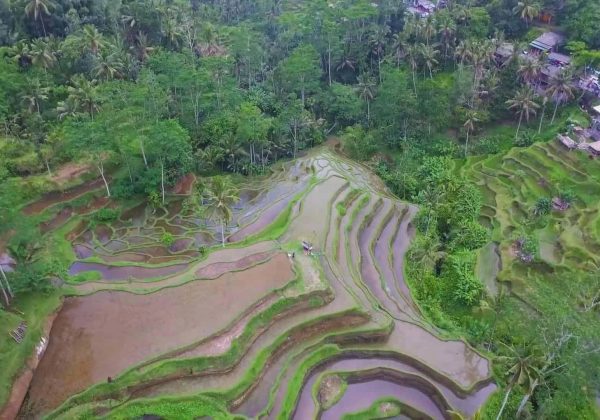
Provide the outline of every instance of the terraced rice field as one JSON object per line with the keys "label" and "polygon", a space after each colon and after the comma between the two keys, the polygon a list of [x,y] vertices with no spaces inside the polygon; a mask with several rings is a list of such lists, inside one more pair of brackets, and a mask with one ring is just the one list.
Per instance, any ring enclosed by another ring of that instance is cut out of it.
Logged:
{"label": "terraced rice field", "polygon": [[[503,156],[493,156],[486,159],[469,159],[465,164],[456,167],[457,174],[468,177],[480,186],[484,199],[484,207],[481,217],[483,222],[493,228],[493,242],[483,248],[479,260],[478,275],[484,280],[489,291],[494,292],[498,288],[492,279],[496,277],[502,284],[509,285],[514,293],[526,294],[529,272],[526,266],[517,260],[514,250],[514,242],[524,229],[530,232],[538,243],[539,255],[535,268],[539,272],[554,270],[587,270],[600,265],[600,167],[597,161],[581,151],[568,151],[555,141],[548,143],[538,143],[526,148],[515,148]],[[566,211],[553,210],[548,219],[542,222],[532,221],[531,212],[537,200],[543,197],[551,199],[562,191],[571,191],[576,198]]]}
{"label": "terraced rice field", "polygon": [[[190,404],[196,404],[195,416],[301,419],[318,418],[337,419],[347,413],[365,410],[383,398],[394,399],[381,409],[393,409],[397,403],[404,412],[425,418],[449,418],[448,409],[471,416],[495,389],[488,360],[460,340],[447,340],[423,319],[404,278],[403,259],[413,233],[411,221],[417,209],[390,196],[379,179],[363,167],[321,148],[304,157],[275,169],[269,178],[244,185],[227,234],[228,246],[222,249],[215,241],[215,226],[184,210],[181,193],[171,197],[166,208],[153,211],[140,203],[123,212],[117,223],[90,225],[86,216],[73,221],[63,216],[51,229],[63,229],[74,248],[72,296],[67,298],[54,324],[48,348],[35,375],[27,399],[21,410],[22,416],[70,419],[87,417],[132,418],[154,414],[171,418]],[[332,403],[324,406],[316,396],[324,385],[323,376],[336,374],[348,384]],[[169,248],[159,243],[162,233],[169,232],[177,239]],[[311,256],[302,253],[300,240],[313,242],[315,252]]]}

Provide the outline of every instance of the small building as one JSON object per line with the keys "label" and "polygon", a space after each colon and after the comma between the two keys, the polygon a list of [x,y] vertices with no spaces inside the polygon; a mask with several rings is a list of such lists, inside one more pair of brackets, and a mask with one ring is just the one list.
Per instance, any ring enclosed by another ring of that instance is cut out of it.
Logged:
{"label": "small building", "polygon": [[592,119],[591,125],[586,131],[586,137],[590,139],[595,142],[600,142],[600,117],[596,117]]}
{"label": "small building", "polygon": [[600,141],[598,141],[588,144],[588,149],[590,152],[591,153],[596,156],[600,156]]}
{"label": "small building", "polygon": [[565,37],[562,35],[555,32],[545,32],[529,44],[531,48],[532,53],[536,54],[545,53],[549,53],[557,50],[565,41]]}
{"label": "small building", "polygon": [[571,150],[576,148],[577,147],[577,143],[568,136],[560,134],[557,135],[558,139],[560,143],[568,149]]}
{"label": "small building", "polygon": [[[594,74],[586,75],[581,77],[578,83],[578,87],[587,92],[589,92],[598,97],[600,97],[600,82],[598,76]],[[600,114],[600,109],[597,113]]]}
{"label": "small building", "polygon": [[436,5],[429,0],[414,0],[411,5],[407,6],[407,11],[415,15],[423,18],[428,16],[433,13],[436,9]]}
{"label": "small building", "polygon": [[509,61],[514,54],[514,45],[511,43],[505,42],[498,46],[494,54],[494,59],[497,65],[502,66]]}
{"label": "small building", "polygon": [[567,55],[555,52],[551,52],[548,56],[547,59],[549,64],[556,66],[562,67],[566,67],[570,65],[571,63],[571,57]]}

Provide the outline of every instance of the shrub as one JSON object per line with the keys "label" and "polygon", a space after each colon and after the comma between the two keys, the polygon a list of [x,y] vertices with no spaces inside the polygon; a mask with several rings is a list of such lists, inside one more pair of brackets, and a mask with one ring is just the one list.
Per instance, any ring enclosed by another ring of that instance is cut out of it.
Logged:
{"label": "shrub", "polygon": [[161,241],[165,246],[170,247],[175,241],[174,237],[170,232],[166,232],[162,234]]}
{"label": "shrub", "polygon": [[474,250],[482,247],[489,241],[489,233],[487,229],[477,222],[472,220],[464,220],[452,233],[452,248],[463,248],[469,250]]}
{"label": "shrub", "polygon": [[532,145],[537,139],[535,134],[529,131],[523,131],[515,140],[514,144],[518,147],[527,147]]}
{"label": "shrub", "polygon": [[357,125],[356,126],[348,127],[345,131],[342,137],[343,145],[349,156],[358,160],[369,160],[376,151],[376,147],[374,139],[372,135],[364,130],[361,126]]}
{"label": "shrub", "polygon": [[552,208],[552,203],[550,199],[546,197],[543,197],[538,199],[534,206],[533,210],[533,214],[537,216],[543,216],[549,214]]}
{"label": "shrub", "polygon": [[479,279],[473,274],[475,265],[474,256],[469,252],[462,252],[449,255],[444,263],[442,271],[442,276],[445,281],[445,294],[457,303],[470,306],[478,302],[483,290],[483,285]]}
{"label": "shrub", "polygon": [[93,220],[97,222],[110,222],[115,220],[119,217],[120,213],[119,210],[110,208],[102,208],[93,214]]}
{"label": "shrub", "polygon": [[563,190],[558,193],[558,197],[564,202],[568,204],[572,204],[576,197],[573,191],[571,190]]}
{"label": "shrub", "polygon": [[487,137],[480,140],[476,145],[474,149],[476,154],[486,155],[499,153],[502,149],[501,144],[501,139],[498,137]]}

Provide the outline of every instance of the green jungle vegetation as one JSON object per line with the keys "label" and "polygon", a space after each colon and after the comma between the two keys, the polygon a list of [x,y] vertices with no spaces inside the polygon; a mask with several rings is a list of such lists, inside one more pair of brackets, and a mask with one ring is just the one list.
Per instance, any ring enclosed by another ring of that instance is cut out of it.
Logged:
{"label": "green jungle vegetation", "polygon": [[[144,201],[159,214],[169,201],[168,192],[190,172],[201,180],[185,204],[217,223],[216,238],[225,247],[225,230],[242,185],[270,174],[273,168],[327,141],[341,141],[344,156],[363,163],[378,175],[397,198],[420,207],[412,222],[416,231],[406,256],[406,277],[419,310],[445,337],[462,338],[490,359],[498,389],[477,413],[478,418],[594,419],[599,417],[600,373],[600,163],[582,151],[568,151],[555,141],[556,134],[591,123],[586,108],[599,102],[570,84],[573,73],[600,66],[600,3],[596,0],[454,0],[427,17],[413,17],[402,0],[205,0],[0,0],[0,254],[10,255],[16,264],[2,273],[0,302],[0,407],[8,398],[13,382],[38,344],[46,319],[75,285],[100,279],[96,271],[69,276],[70,263],[78,259],[67,236],[83,219],[92,226],[112,225],[130,205]],[[149,412],[167,418],[231,418],[227,403],[232,397],[216,394],[196,398],[168,397],[127,402],[113,411],[110,418],[138,418]],[[573,67],[550,79],[546,93],[533,93],[542,67],[519,55],[530,41],[548,29],[562,32],[568,40],[562,52],[572,52]],[[97,190],[62,198],[78,211],[63,225],[46,229],[56,215],[52,210],[28,211],[40,197],[91,182]],[[266,229],[233,246],[242,246],[284,235],[301,192]],[[344,418],[383,418],[405,412],[404,404],[390,396]],[[368,196],[354,190],[331,210],[350,222],[371,203]],[[493,55],[506,41],[514,44],[514,53],[500,65]],[[9,335],[24,320],[29,327],[24,341],[17,346]],[[334,344],[313,354],[306,367],[340,351]],[[290,296],[265,317],[298,303]],[[95,211],[94,203],[106,197],[115,205]],[[169,248],[177,239],[166,231],[159,240]],[[255,360],[258,370],[270,352],[267,347]],[[223,365],[238,356],[239,348],[223,356]],[[294,401],[287,398],[282,413],[292,413]],[[94,389],[79,399],[89,405],[93,401]],[[568,206],[562,211],[552,207],[556,197]],[[297,376],[292,382],[300,389],[304,377]],[[553,17],[549,24],[539,20],[544,13]],[[213,251],[202,246],[199,259]]]}

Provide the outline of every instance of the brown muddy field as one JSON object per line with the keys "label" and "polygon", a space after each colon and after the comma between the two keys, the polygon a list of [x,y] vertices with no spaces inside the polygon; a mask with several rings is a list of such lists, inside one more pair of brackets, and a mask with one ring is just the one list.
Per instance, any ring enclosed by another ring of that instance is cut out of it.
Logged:
{"label": "brown muddy field", "polygon": [[30,204],[23,208],[23,212],[27,215],[32,215],[40,213],[47,208],[58,203],[68,201],[80,196],[88,192],[99,188],[103,186],[103,182],[102,179],[97,179],[63,191],[56,191],[45,194],[41,199]]}
{"label": "brown muddy field", "polygon": [[137,295],[125,292],[103,291],[86,297],[68,298],[54,324],[49,346],[37,370],[31,385],[28,404],[32,414],[37,415],[56,407],[69,396],[80,391],[93,384],[115,376],[126,368],[150,358],[209,336],[227,327],[241,313],[272,290],[283,286],[293,279],[294,275],[288,257],[282,252],[267,262],[241,272],[227,273],[215,280],[192,282],[180,287],[167,289],[148,295]]}

